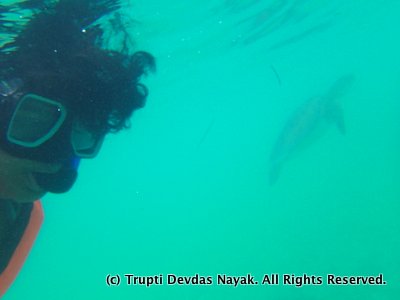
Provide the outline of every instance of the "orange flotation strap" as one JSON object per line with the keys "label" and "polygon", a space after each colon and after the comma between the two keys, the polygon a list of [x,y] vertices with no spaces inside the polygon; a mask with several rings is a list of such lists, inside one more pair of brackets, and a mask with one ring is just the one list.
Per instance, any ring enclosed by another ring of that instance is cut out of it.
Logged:
{"label": "orange flotation strap", "polygon": [[29,219],[28,223],[20,240],[12,256],[3,272],[0,275],[0,298],[4,295],[6,291],[11,285],[25,261],[28,254],[32,246],[41,226],[43,219],[43,212],[42,207],[40,201],[35,201],[32,208]]}

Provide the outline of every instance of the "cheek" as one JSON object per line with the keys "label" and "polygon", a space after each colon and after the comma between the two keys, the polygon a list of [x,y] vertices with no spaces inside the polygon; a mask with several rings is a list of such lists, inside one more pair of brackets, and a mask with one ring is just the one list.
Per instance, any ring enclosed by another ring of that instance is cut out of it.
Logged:
{"label": "cheek", "polygon": [[22,182],[22,178],[17,173],[8,171],[9,172],[1,172],[0,175],[0,197],[3,198],[8,198],[18,192],[18,187],[21,186]]}
{"label": "cheek", "polygon": [[16,182],[14,181],[20,181],[19,177],[21,177],[24,172],[22,168],[16,163],[13,163],[10,161],[5,164],[3,162],[0,166],[0,189],[3,189],[4,185],[11,185]]}
{"label": "cheek", "polygon": [[30,190],[26,185],[26,178],[23,176],[15,176],[11,177],[4,178],[0,177],[0,198],[13,200],[20,203],[31,202],[37,200],[42,197],[46,193],[40,192]]}
{"label": "cheek", "polygon": [[18,202],[29,202],[37,199],[37,197],[42,196],[28,190],[26,186],[27,178],[28,173],[29,175],[30,162],[28,161],[12,157],[0,151],[0,198],[9,199],[14,200]]}
{"label": "cheek", "polygon": [[1,177],[8,176],[13,176],[13,174],[16,174],[21,172],[23,168],[24,162],[22,159],[19,159],[8,155],[2,152],[0,152],[0,175]]}
{"label": "cheek", "polygon": [[26,173],[21,170],[14,170],[16,169],[5,172],[0,172],[0,198],[13,200],[17,202],[30,202],[36,200],[43,195],[40,193],[34,192],[26,188]]}

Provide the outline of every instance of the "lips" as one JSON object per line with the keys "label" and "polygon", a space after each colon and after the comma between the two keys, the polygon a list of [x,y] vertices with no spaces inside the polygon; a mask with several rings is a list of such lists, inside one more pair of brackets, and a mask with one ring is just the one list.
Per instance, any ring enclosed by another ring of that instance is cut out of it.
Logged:
{"label": "lips", "polygon": [[29,172],[27,175],[26,181],[26,185],[28,189],[34,192],[41,193],[45,192],[46,190],[38,181],[35,174],[38,173],[49,174],[47,175],[53,174],[59,171],[62,165],[58,164],[47,164],[36,162],[32,162],[33,165],[31,166],[33,171]]}
{"label": "lips", "polygon": [[40,186],[39,185],[36,180],[32,172],[27,175],[26,183],[26,187],[30,190],[34,192],[41,193],[45,192],[44,191],[44,189]]}
{"label": "lips", "polygon": [[70,166],[65,166],[58,171],[59,172],[48,174],[50,173],[34,173],[33,175],[37,184],[41,187],[46,191],[53,193],[64,193],[68,191],[74,184],[77,177],[77,170]]}

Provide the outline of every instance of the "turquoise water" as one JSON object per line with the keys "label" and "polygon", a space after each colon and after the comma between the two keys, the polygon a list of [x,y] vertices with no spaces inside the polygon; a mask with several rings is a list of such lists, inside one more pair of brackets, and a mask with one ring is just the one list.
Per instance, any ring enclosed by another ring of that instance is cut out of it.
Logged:
{"label": "turquoise water", "polygon": [[[146,108],[135,113],[131,130],[108,137],[98,159],[82,162],[79,181],[67,195],[47,195],[43,200],[46,216],[44,225],[28,260],[5,299],[270,299],[397,299],[400,292],[399,258],[400,166],[400,61],[399,22],[400,2],[394,0],[376,1],[315,0],[303,1],[268,1],[244,0],[182,1],[139,0],[132,4],[132,16],[138,21],[133,28],[139,49],[147,50],[158,58],[158,73],[145,80],[151,91]],[[340,100],[346,125],[346,135],[341,135],[335,126],[328,127],[320,138],[312,141],[285,163],[276,185],[269,185],[270,154],[283,127],[294,111],[311,97],[326,93],[334,82],[344,74],[354,74],[355,83]],[[263,275],[270,273],[325,276],[330,273],[341,275],[384,275],[385,286],[330,286],[326,284],[297,287],[292,285],[220,286],[215,283],[217,274],[235,275],[251,273],[260,281]],[[214,277],[213,285],[154,285],[150,287],[121,285],[112,287],[106,285],[106,275],[129,274],[143,275],[174,274],[184,276],[202,275]]]}

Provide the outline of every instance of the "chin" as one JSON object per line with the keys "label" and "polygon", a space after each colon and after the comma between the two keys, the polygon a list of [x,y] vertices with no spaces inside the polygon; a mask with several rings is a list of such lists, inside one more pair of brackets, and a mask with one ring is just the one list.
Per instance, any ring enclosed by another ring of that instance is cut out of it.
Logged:
{"label": "chin", "polygon": [[19,195],[13,198],[14,201],[18,203],[31,203],[42,198],[46,193],[47,192],[25,192],[27,193],[22,193]]}

